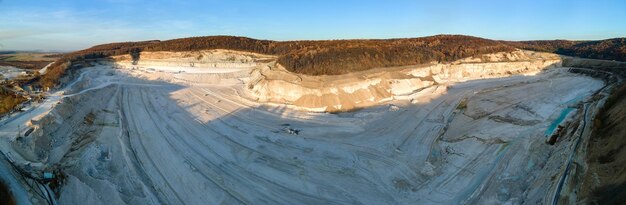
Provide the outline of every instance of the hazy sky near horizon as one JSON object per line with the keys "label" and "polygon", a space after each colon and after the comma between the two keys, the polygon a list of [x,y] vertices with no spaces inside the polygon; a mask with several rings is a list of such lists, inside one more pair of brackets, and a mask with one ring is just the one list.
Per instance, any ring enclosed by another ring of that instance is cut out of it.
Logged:
{"label": "hazy sky near horizon", "polygon": [[401,1],[341,0],[315,1],[293,0],[237,1],[215,0],[60,0],[0,0],[0,50],[73,50],[82,49],[101,43],[158,39],[168,39],[193,36],[220,35],[234,35],[273,40],[379,38],[419,37],[440,34],[462,34],[502,40],[568,39],[573,40],[592,40],[626,36],[626,0],[529,0],[517,1],[495,0],[465,0]]}

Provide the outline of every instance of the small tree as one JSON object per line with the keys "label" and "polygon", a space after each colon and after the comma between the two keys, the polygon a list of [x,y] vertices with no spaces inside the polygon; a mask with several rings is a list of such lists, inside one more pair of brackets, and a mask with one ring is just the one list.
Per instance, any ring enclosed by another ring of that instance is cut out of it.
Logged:
{"label": "small tree", "polygon": [[140,58],[140,54],[141,50],[140,48],[133,48],[130,50],[130,54],[132,58],[132,63],[133,65],[137,65],[138,62]]}

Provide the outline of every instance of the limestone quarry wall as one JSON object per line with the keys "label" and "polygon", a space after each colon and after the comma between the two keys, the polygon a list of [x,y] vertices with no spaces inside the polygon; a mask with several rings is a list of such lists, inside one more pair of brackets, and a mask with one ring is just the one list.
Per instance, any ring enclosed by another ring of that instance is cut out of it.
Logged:
{"label": "limestone quarry wall", "polygon": [[218,49],[218,50],[194,51],[186,52],[142,52],[138,60],[133,65],[133,60],[130,55],[114,56],[113,60],[121,65],[130,66],[159,67],[188,67],[211,68],[248,68],[257,66],[260,61],[274,60],[274,56],[237,51],[223,50]]}
{"label": "limestone quarry wall", "polygon": [[142,52],[138,61],[134,61],[130,55],[113,56],[108,60],[100,63],[110,63],[116,67],[123,68],[142,69],[151,72],[157,72],[157,77],[159,74],[168,75],[174,75],[167,78],[172,77],[178,82],[202,84],[227,84],[240,83],[242,79],[246,79],[249,75],[249,70],[266,65],[267,63],[275,60],[276,56],[237,51],[216,49],[216,50],[193,51],[183,52]]}
{"label": "limestone quarry wall", "polygon": [[493,54],[479,58],[470,58],[450,63],[419,66],[411,68],[393,69],[360,73],[338,76],[327,76],[315,77],[292,74],[279,67],[273,68],[269,67],[254,70],[251,75],[251,79],[248,86],[252,94],[257,97],[257,101],[293,104],[299,107],[314,111],[345,111],[374,105],[397,98],[402,98],[433,86],[446,86],[453,83],[480,79],[504,77],[514,75],[531,75],[548,68],[561,66],[561,59],[556,55],[523,51],[517,51],[512,53],[505,53]]}
{"label": "limestone quarry wall", "polygon": [[145,52],[141,54],[139,61],[134,63],[129,55],[112,57],[117,65],[128,67],[187,69],[223,69],[214,73],[179,73],[175,77],[190,83],[205,83],[242,82],[246,83],[245,97],[260,102],[265,102],[287,104],[311,111],[345,111],[379,104],[394,99],[400,98],[404,99],[428,88],[439,87],[438,92],[450,84],[472,80],[503,77],[514,75],[531,75],[551,67],[557,67],[562,65],[561,59],[558,55],[518,50],[519,51],[498,53],[463,59],[449,63],[434,63],[423,65],[376,69],[335,76],[310,76],[289,72],[276,62],[274,56],[227,50],[210,50],[208,51],[178,52]]}

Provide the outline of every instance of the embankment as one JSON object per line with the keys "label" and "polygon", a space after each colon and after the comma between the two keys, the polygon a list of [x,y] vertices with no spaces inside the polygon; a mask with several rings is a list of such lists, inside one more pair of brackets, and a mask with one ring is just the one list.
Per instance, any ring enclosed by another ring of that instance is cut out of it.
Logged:
{"label": "embankment", "polygon": [[[564,65],[574,67],[580,67],[589,68],[585,74],[603,78],[607,81],[612,88],[611,92],[605,95],[609,95],[593,122],[593,130],[590,137],[585,143],[580,151],[582,157],[578,160],[577,173],[572,179],[576,185],[571,189],[578,191],[578,200],[585,203],[592,204],[619,204],[626,201],[626,160],[626,119],[626,85],[623,80],[626,76],[626,63],[616,61],[596,60],[568,57],[564,59]],[[610,78],[606,77],[607,72],[611,74]],[[588,71],[596,71],[591,73]]]}

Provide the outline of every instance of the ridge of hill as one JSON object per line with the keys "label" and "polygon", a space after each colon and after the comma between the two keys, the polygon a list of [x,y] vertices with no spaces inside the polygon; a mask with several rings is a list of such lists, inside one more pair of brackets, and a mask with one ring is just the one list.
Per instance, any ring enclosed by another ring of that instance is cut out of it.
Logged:
{"label": "ridge of hill", "polygon": [[521,49],[545,52],[550,52],[570,56],[585,58],[607,60],[626,61],[626,38],[613,38],[611,39],[588,41],[579,41],[557,40],[548,40],[508,42],[504,41],[502,42]]}

